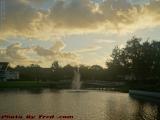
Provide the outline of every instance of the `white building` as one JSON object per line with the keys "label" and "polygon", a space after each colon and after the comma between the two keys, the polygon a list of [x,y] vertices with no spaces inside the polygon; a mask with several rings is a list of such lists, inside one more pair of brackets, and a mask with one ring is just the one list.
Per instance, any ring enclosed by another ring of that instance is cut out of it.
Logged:
{"label": "white building", "polygon": [[7,69],[9,65],[9,63],[7,62],[0,62],[0,81],[6,81],[12,79],[14,80],[19,79],[19,72],[15,71],[10,71]]}

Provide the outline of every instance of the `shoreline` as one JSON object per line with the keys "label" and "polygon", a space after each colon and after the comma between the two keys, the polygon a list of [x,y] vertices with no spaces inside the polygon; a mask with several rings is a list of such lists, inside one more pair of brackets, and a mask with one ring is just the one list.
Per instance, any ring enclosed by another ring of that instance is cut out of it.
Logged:
{"label": "shoreline", "polygon": [[144,101],[146,101],[154,103],[160,104],[160,92],[147,91],[141,90],[129,90],[129,96],[131,96],[133,98],[138,99]]}
{"label": "shoreline", "polygon": [[[7,89],[13,90],[11,89],[30,89],[28,90],[33,89],[58,89],[56,90],[61,89],[71,89],[71,81],[64,82],[52,81],[45,81],[47,82],[39,81],[8,81],[6,82],[0,82],[0,90],[4,89],[8,90]],[[93,86],[95,85],[91,86],[86,86],[88,85],[84,83],[83,85],[82,83],[81,89],[87,89],[85,90],[90,89],[97,90],[112,91],[116,91],[128,93],[133,96],[134,95],[139,95],[143,96],[144,95],[140,93],[142,92],[134,92],[136,91],[153,92],[157,92],[155,93],[159,92],[160,94],[160,90],[158,89],[152,89],[149,87],[142,86],[141,88],[137,87],[138,88],[134,87],[133,88],[126,84],[118,86]]]}

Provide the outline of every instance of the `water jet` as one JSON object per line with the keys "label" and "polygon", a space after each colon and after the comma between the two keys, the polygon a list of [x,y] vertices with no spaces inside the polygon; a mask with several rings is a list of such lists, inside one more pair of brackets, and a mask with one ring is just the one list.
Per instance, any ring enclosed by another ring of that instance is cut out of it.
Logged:
{"label": "water jet", "polygon": [[80,74],[79,68],[78,68],[74,70],[74,75],[72,83],[72,89],[76,90],[80,90],[81,87]]}

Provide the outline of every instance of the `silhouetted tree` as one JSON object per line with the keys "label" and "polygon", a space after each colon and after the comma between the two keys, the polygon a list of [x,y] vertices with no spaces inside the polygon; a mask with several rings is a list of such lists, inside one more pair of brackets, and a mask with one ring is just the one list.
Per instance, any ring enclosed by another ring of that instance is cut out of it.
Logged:
{"label": "silhouetted tree", "polygon": [[123,80],[127,77],[125,76],[129,76],[137,80],[143,81],[144,80],[148,80],[152,81],[159,80],[160,78],[159,71],[160,73],[160,42],[153,41],[151,42],[146,41],[142,43],[140,38],[133,37],[130,41],[128,41],[125,47],[126,48],[121,48],[121,49],[117,47],[113,50],[112,55],[111,54],[112,59],[111,61],[107,61],[106,64],[108,68],[107,71],[111,76],[109,77],[113,80],[114,79],[123,79]]}

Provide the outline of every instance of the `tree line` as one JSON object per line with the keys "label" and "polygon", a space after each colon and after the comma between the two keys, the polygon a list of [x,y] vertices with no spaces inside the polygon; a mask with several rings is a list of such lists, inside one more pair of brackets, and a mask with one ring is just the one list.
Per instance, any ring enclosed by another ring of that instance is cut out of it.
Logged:
{"label": "tree line", "polygon": [[[160,81],[160,41],[154,41],[154,40],[150,42],[147,40],[143,42],[141,38],[134,37],[130,39],[132,40],[127,41],[125,47],[123,48],[115,47],[112,52],[111,56],[111,60],[107,60],[106,63],[106,68],[100,67],[102,66],[96,65],[90,66],[80,65],[79,68],[81,75],[81,80],[102,80],[123,81],[147,81],[151,82],[156,81]],[[61,66],[60,66],[58,61],[54,61],[50,68],[42,68],[41,66],[32,64],[32,65],[26,67],[17,65],[15,68],[10,68],[20,72],[20,79],[23,80],[28,80],[47,81],[51,81],[68,80],[72,80],[75,68],[77,67],[69,65]]]}
{"label": "tree line", "polygon": [[[35,64],[31,64],[31,65],[26,67],[24,66],[19,66],[19,65],[14,68],[9,68],[16,71],[19,71],[20,75],[20,80],[28,81],[32,80],[37,81],[51,81],[68,80],[72,80],[74,75],[74,70],[78,69],[77,68],[76,66],[66,65],[62,67],[59,63],[60,62],[56,61],[50,66],[52,67],[47,68],[43,68],[40,66]],[[104,68],[98,65],[89,66],[81,65],[80,64],[79,68],[81,76],[81,80],[104,80],[105,70]]]}

